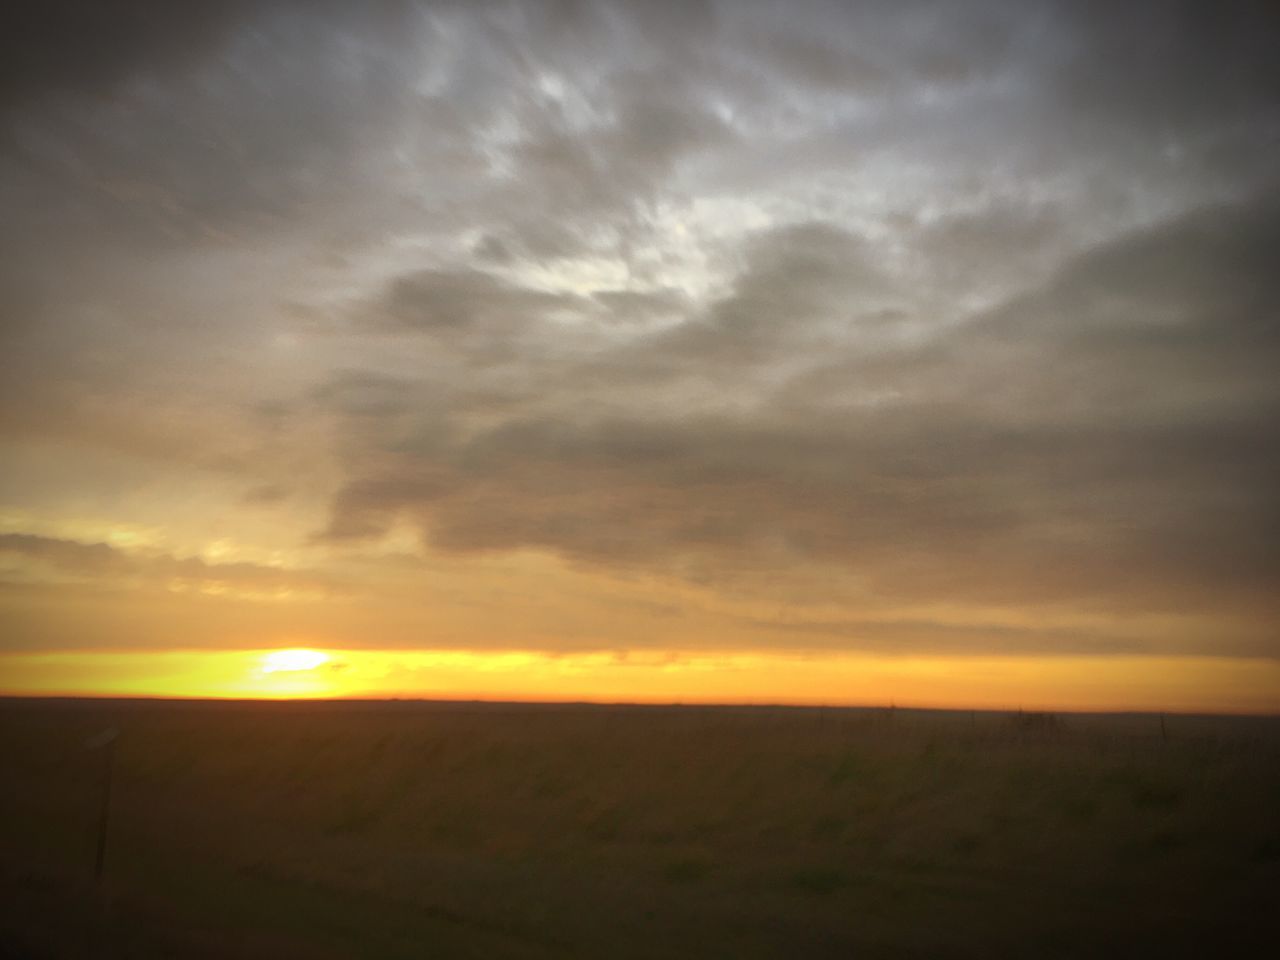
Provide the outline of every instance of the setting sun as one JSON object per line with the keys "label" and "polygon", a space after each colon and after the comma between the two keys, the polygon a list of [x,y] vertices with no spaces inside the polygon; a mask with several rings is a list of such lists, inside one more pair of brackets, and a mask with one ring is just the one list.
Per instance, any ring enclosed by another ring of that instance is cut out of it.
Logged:
{"label": "setting sun", "polygon": [[285,672],[296,672],[313,670],[329,661],[330,657],[326,654],[318,651],[306,649],[286,649],[267,653],[262,658],[261,672],[265,674]]}

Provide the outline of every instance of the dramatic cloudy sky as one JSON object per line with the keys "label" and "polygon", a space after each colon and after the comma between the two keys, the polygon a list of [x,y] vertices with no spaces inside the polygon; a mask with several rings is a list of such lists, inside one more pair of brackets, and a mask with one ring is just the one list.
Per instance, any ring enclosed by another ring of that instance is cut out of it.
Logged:
{"label": "dramatic cloudy sky", "polygon": [[947,658],[1152,658],[1152,664],[1227,658],[1273,670],[1280,657],[1280,56],[1280,19],[1270,2],[656,3],[83,3],[58,0],[9,11],[0,55],[0,643],[8,655],[276,647],[673,656],[831,654]]}

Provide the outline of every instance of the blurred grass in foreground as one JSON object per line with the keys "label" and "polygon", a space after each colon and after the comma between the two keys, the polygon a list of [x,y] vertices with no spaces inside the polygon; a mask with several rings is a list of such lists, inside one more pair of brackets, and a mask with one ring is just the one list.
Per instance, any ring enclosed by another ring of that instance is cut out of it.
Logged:
{"label": "blurred grass in foreground", "polygon": [[[1069,957],[1161,952],[1163,956],[1247,955],[1265,944],[1263,927],[1280,903],[1280,720],[1188,717],[1155,717],[773,708],[685,708],[395,703],[242,703],[2,701],[0,705],[0,949],[15,956],[246,957]],[[109,724],[120,728],[106,884],[99,894],[91,884],[100,763],[83,741]]]}

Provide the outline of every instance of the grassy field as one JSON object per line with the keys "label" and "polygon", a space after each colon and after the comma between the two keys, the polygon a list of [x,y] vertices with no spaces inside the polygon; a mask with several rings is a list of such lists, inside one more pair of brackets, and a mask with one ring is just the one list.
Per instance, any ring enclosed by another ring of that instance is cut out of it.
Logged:
{"label": "grassy field", "polygon": [[[0,952],[6,956],[490,958],[1261,956],[1280,915],[1280,720],[1170,717],[1134,716],[1028,716],[911,711],[340,703],[240,704],[0,700]],[[105,751],[86,751],[84,740],[111,724],[119,728],[105,882],[93,883],[94,846]]]}

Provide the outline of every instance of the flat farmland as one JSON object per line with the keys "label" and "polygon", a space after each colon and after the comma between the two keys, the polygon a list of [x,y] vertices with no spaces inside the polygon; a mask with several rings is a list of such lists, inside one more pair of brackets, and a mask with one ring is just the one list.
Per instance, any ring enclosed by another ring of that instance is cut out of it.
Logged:
{"label": "flat farmland", "polygon": [[[336,702],[252,703],[0,700],[0,953],[20,957],[327,957],[622,958],[1251,956],[1265,949],[1280,911],[1280,721],[1270,718],[1056,715],[836,709]],[[94,863],[107,749],[115,749],[104,877],[95,884]],[[86,740],[112,726],[120,731],[113,748],[86,749]]]}

